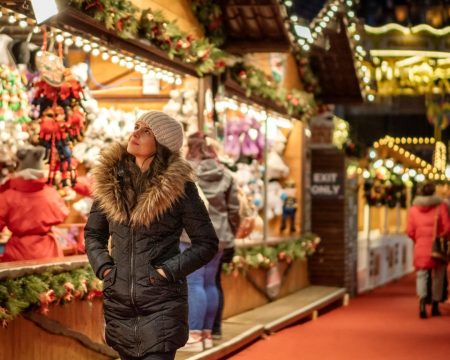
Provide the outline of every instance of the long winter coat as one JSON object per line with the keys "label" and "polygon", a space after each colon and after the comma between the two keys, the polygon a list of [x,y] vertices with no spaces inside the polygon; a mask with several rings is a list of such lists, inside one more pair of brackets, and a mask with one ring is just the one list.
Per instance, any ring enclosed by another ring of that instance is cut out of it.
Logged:
{"label": "long winter coat", "polygon": [[[447,206],[442,203],[441,199],[435,196],[417,196],[414,201],[412,206],[409,211],[407,223],[407,234],[414,242],[414,265],[416,269],[430,269],[435,267],[436,263],[431,256],[433,243],[436,236],[448,235],[450,228],[450,223]],[[436,226],[436,214],[438,214],[438,220]]]}
{"label": "long winter coat", "polygon": [[229,170],[225,168],[214,159],[207,159],[198,163],[195,167],[196,174],[198,179],[198,184],[208,201],[209,207],[208,206],[209,214],[222,248],[230,248],[234,246],[234,241],[237,230],[239,226],[240,218],[239,211],[240,207],[237,188]]}
{"label": "long winter coat", "polygon": [[[123,145],[115,144],[100,156],[100,163],[94,171],[94,203],[85,230],[86,250],[91,264],[97,276],[101,277],[105,269],[111,266],[112,270],[104,279],[104,312],[106,323],[106,342],[119,352],[130,356],[139,357],[147,353],[172,351],[184,345],[188,337],[186,276],[207,263],[217,252],[218,240],[205,207],[192,180],[192,170],[189,164],[178,155],[172,155],[168,168],[158,175],[151,177],[142,175]],[[179,250],[179,238],[184,227],[192,242],[192,247],[181,254]],[[167,279],[158,274],[156,268],[163,268]],[[111,253],[108,252],[108,240],[111,234]],[[141,191],[135,189],[137,182]]]}
{"label": "long winter coat", "polygon": [[52,258],[63,256],[63,252],[51,231],[52,226],[62,223],[68,215],[69,212],[62,198],[55,189],[47,185],[42,172],[30,169],[26,169],[19,173],[5,184],[0,191],[0,231],[6,226],[13,233],[6,245],[2,261],[13,261]]}

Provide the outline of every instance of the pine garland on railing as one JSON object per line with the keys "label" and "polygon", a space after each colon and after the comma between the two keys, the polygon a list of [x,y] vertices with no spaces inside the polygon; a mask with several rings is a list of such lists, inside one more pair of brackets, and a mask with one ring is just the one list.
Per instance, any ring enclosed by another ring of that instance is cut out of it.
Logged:
{"label": "pine garland on railing", "polygon": [[63,304],[68,303],[76,299],[83,300],[91,300],[102,295],[102,282],[98,280],[90,267],[86,266],[75,270],[62,272],[60,268],[56,267],[50,271],[39,274],[27,275],[19,278],[0,280],[0,323],[3,327],[7,326],[8,321],[12,320],[25,311],[36,310],[43,314],[47,314],[49,310],[49,306],[53,304]]}
{"label": "pine garland on railing", "polygon": [[224,264],[222,270],[225,274],[237,276],[242,272],[246,272],[250,269],[268,269],[280,262],[290,263],[298,259],[305,259],[314,254],[321,239],[313,234],[308,234],[297,240],[284,242],[274,246],[264,246],[264,245],[247,248],[237,248],[235,255],[231,263]]}

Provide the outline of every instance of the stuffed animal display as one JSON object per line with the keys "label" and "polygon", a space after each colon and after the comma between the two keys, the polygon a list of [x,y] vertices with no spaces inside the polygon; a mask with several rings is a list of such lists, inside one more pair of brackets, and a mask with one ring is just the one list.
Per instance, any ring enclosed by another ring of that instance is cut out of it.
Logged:
{"label": "stuffed animal display", "polygon": [[289,221],[289,233],[296,233],[295,218],[297,210],[296,189],[295,182],[291,181],[287,181],[285,185],[282,195],[283,204],[282,211],[282,220],[280,230],[282,233],[287,227]]}
{"label": "stuffed animal display", "polygon": [[187,136],[198,131],[198,115],[197,92],[194,90],[171,90],[170,93],[170,100],[163,109],[168,115],[182,122],[185,126],[185,132],[186,136]]}
{"label": "stuffed animal display", "polygon": [[115,109],[99,108],[95,114],[95,118],[92,119],[85,133],[84,140],[76,145],[73,150],[74,156],[88,167],[92,167],[101,150],[109,145],[113,141],[122,141],[126,140],[133,130],[135,121],[139,113],[140,112],[126,112]]}
{"label": "stuffed animal display", "polygon": [[261,124],[254,117],[244,116],[240,117],[236,116],[227,121],[225,129],[225,150],[230,157],[237,161],[244,157],[261,160],[263,157],[265,143],[264,142],[264,136],[261,129]]}
{"label": "stuffed animal display", "polygon": [[15,165],[15,154],[19,147],[24,146],[29,138],[25,124],[32,120],[28,116],[30,109],[26,88],[21,76],[17,70],[7,65],[0,64],[0,181],[12,171]]}

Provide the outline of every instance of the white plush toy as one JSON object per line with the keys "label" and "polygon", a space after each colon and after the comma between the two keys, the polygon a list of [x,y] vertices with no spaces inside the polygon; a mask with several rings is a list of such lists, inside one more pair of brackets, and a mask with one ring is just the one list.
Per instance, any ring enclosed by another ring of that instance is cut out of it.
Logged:
{"label": "white plush toy", "polygon": [[267,216],[268,220],[272,219],[276,216],[282,216],[283,204],[282,195],[283,189],[280,183],[276,181],[272,181],[268,183],[268,197]]}

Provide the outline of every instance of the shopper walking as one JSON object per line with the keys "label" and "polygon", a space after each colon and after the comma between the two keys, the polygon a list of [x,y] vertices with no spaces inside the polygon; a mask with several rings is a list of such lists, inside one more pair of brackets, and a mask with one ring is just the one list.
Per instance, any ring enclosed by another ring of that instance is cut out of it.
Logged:
{"label": "shopper walking", "polygon": [[[219,290],[216,284],[216,275],[220,276],[220,262],[224,249],[234,247],[234,239],[239,223],[239,202],[237,189],[230,171],[218,162],[216,152],[207,142],[207,138],[201,133],[195,133],[189,137],[187,158],[193,165],[195,169],[199,186],[208,202],[208,211],[219,240],[219,252],[208,264],[188,276],[189,304],[189,319],[190,337],[183,351],[201,351],[203,347],[208,348],[213,347],[212,336],[212,330],[219,307]],[[190,245],[181,245],[186,249]]]}
{"label": "shopper walking", "polygon": [[[115,143],[101,155],[99,163],[94,170],[94,203],[85,230],[86,248],[89,260],[97,276],[104,280],[104,312],[106,324],[106,342],[118,351],[122,359],[174,359],[176,350],[184,345],[188,338],[187,316],[188,312],[186,276],[209,262],[217,252],[218,240],[204,204],[200,198],[193,177],[192,167],[180,156],[183,139],[182,125],[162,112],[150,111],[141,116],[136,122],[135,129],[126,145]],[[184,228],[192,241],[192,246],[181,254],[179,250],[179,239]],[[108,239],[111,234],[111,252],[108,251]]]}
{"label": "shopper walking", "polygon": [[414,242],[414,263],[417,273],[416,283],[418,296],[420,301],[420,306],[419,314],[422,319],[427,317],[426,307],[427,287],[427,283],[430,272],[428,271],[432,268],[432,316],[439,316],[440,314],[438,303],[442,300],[443,290],[443,285],[446,268],[446,264],[432,258],[432,249],[435,238],[440,236],[447,237],[450,230],[450,222],[447,208],[440,198],[435,195],[435,185],[431,182],[426,182],[420,190],[420,195],[415,198],[408,215],[407,230],[407,234]]}

